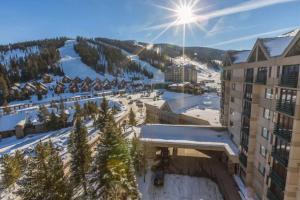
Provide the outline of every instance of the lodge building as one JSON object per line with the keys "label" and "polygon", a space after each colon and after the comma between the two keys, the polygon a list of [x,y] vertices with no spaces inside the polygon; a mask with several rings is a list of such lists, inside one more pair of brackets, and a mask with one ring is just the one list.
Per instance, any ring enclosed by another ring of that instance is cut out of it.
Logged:
{"label": "lodge building", "polygon": [[223,64],[222,81],[221,113],[220,118],[222,125],[227,126],[233,140],[239,147],[239,161],[238,174],[243,181],[246,187],[250,188],[253,199],[286,200],[293,200],[300,199],[300,80],[300,75],[299,71],[300,63],[300,32],[299,29],[276,37],[270,38],[258,38],[251,51],[230,51],[226,53]]}

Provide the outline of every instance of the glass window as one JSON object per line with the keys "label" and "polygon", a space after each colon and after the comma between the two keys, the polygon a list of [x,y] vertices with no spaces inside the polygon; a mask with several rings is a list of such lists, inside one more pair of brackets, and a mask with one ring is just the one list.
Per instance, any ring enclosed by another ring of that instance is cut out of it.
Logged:
{"label": "glass window", "polygon": [[270,119],[271,115],[271,111],[268,109],[264,108],[263,117],[266,119]]}
{"label": "glass window", "polygon": [[268,140],[269,136],[269,132],[267,128],[263,127],[262,130],[262,137],[263,137]]}
{"label": "glass window", "polygon": [[258,164],[258,170],[260,173],[261,174],[264,176],[265,174],[265,167],[260,161]]}
{"label": "glass window", "polygon": [[266,148],[262,145],[260,145],[260,153],[264,158],[265,156],[266,158],[267,152]]}
{"label": "glass window", "polygon": [[266,88],[265,91],[265,98],[268,99],[272,99],[273,97],[273,89],[269,88]]}

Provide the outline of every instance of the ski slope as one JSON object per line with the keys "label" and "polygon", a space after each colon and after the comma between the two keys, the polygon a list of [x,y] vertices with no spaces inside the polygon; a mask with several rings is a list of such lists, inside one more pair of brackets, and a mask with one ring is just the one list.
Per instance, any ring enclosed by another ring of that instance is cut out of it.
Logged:
{"label": "ski slope", "polygon": [[77,42],[74,40],[70,40],[66,41],[64,46],[59,49],[61,57],[60,61],[59,62],[65,74],[71,78],[80,77],[78,78],[84,79],[89,76],[92,79],[100,78],[98,79],[103,80],[106,78],[112,81],[113,77],[113,76],[106,74],[105,76],[98,73],[90,67],[83,63],[81,60],[80,56],[76,53],[74,49],[74,44]]}
{"label": "ski slope", "polygon": [[160,70],[156,68],[148,63],[139,59],[139,56],[137,55],[132,54],[125,50],[115,46],[99,41],[98,42],[104,45],[118,49],[120,49],[125,56],[126,56],[133,61],[140,65],[140,66],[153,74],[153,79],[149,79],[145,78],[143,81],[143,82],[150,83],[163,83],[165,82],[165,78],[164,73]]}

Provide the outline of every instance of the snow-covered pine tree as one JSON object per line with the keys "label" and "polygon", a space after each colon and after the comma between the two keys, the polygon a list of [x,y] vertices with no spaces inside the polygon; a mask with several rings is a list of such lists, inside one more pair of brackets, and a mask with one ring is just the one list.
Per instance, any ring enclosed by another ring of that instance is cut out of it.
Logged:
{"label": "snow-covered pine tree", "polygon": [[129,114],[129,125],[132,126],[136,126],[137,123],[135,113],[134,114],[132,107]]}
{"label": "snow-covered pine tree", "polygon": [[91,161],[91,151],[90,147],[88,143],[88,135],[86,127],[82,124],[80,117],[77,117],[75,123],[75,130],[71,133],[70,138],[70,142],[68,147],[69,152],[71,156],[71,162],[70,160],[71,166],[70,165],[71,175],[71,180],[75,187],[82,186],[82,187],[84,191],[85,195],[87,195],[87,180],[86,175],[89,169]]}
{"label": "snow-covered pine tree", "polygon": [[24,200],[40,199],[67,200],[71,199],[72,194],[70,185],[64,173],[63,163],[60,156],[58,151],[54,147],[51,141],[50,142],[42,143],[38,144],[35,149],[35,157],[29,158],[28,166],[23,179],[19,182],[20,188],[18,192],[22,198]]}
{"label": "snow-covered pine tree", "polygon": [[2,178],[2,185],[6,188],[10,187],[13,184],[20,178],[25,167],[26,163],[24,156],[20,151],[16,151],[14,155],[4,155],[4,157],[2,159],[2,173],[1,171]]}
{"label": "snow-covered pine tree", "polygon": [[97,147],[97,153],[93,165],[91,177],[91,187],[93,191],[93,198],[100,199],[140,199],[139,193],[137,187],[135,176],[134,169],[130,152],[129,142],[125,138],[120,129],[116,124],[112,115],[110,113],[108,122],[106,123],[102,136],[101,134],[100,142]]}

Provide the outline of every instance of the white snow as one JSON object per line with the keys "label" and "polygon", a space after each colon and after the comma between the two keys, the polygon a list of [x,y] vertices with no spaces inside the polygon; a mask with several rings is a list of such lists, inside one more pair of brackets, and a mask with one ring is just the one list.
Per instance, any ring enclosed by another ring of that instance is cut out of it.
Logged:
{"label": "white snow", "polygon": [[157,187],[153,185],[154,174],[149,170],[148,170],[145,176],[145,182],[143,176],[138,177],[138,181],[139,189],[142,195],[142,200],[223,200],[222,196],[216,183],[206,178],[202,178],[180,175],[166,174],[164,177],[164,186],[160,187]]}

